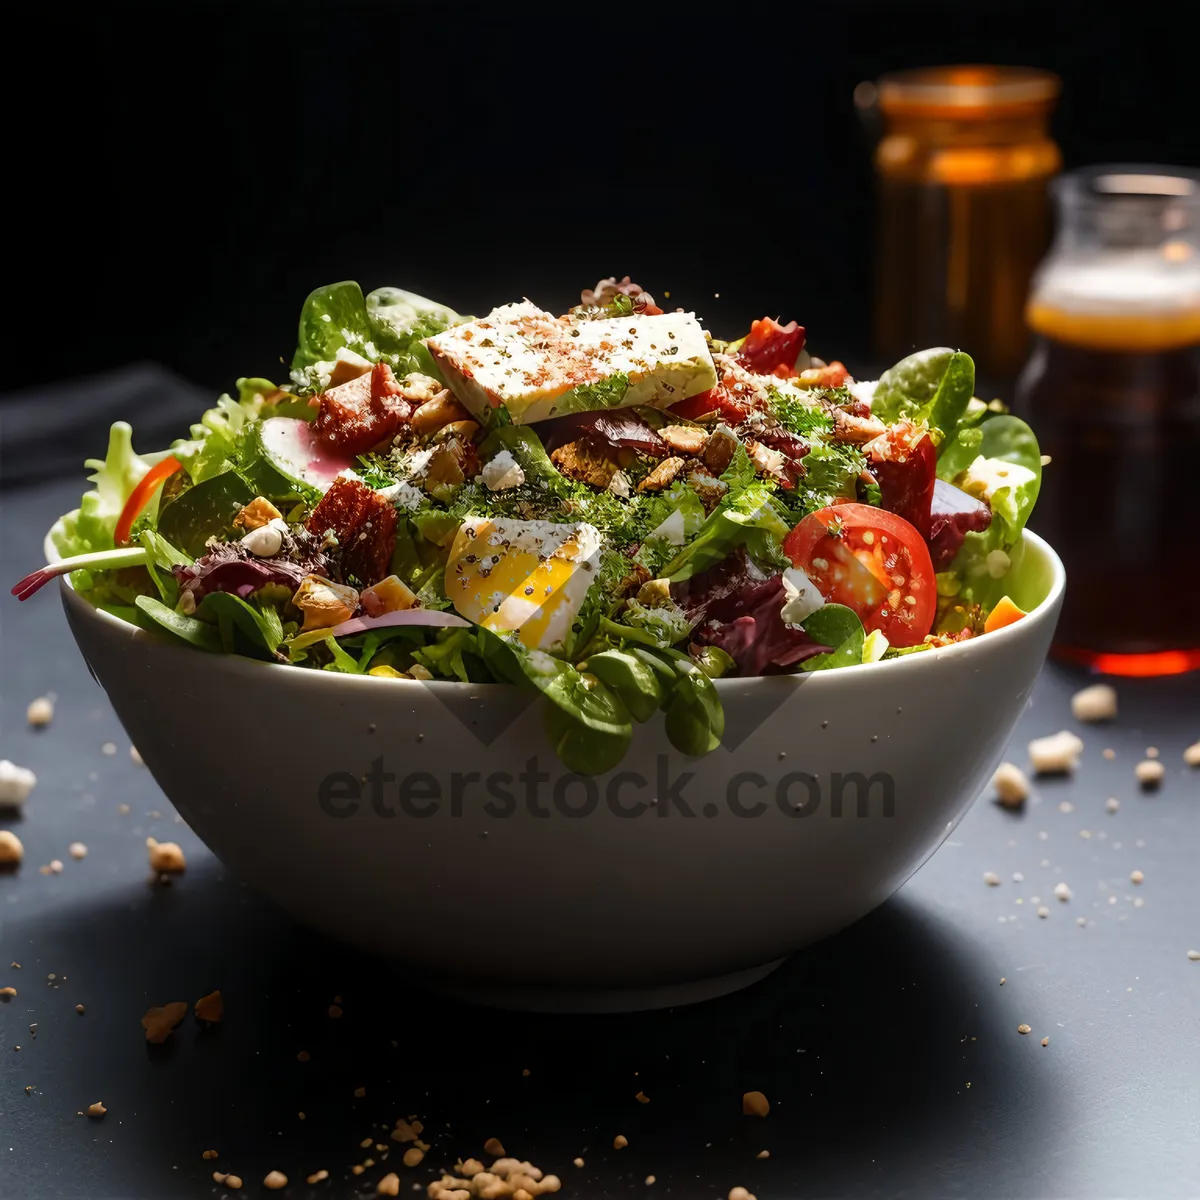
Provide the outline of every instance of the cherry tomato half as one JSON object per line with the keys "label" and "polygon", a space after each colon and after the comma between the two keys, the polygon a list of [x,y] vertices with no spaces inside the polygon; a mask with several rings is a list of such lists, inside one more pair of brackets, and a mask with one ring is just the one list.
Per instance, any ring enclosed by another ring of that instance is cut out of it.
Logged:
{"label": "cherry tomato half", "polygon": [[783,542],[783,552],[807,574],[827,601],[842,604],[854,610],[868,632],[879,630],[892,646],[918,645],[930,631],[936,614],[936,584],[930,553],[920,533],[911,524],[896,515],[869,505],[849,503],[823,509],[802,519]]}

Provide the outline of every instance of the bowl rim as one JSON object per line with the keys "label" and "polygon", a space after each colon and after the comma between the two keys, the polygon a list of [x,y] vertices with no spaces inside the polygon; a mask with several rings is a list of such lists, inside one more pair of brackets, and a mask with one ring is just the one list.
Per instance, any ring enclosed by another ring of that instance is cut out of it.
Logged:
{"label": "bowl rim", "polygon": [[[852,665],[829,671],[801,672],[769,676],[720,678],[713,681],[719,691],[734,691],[787,678],[819,687],[832,687],[850,680],[863,679],[865,688],[882,671],[890,672],[889,678],[899,679],[904,671],[924,670],[929,663],[964,663],[1002,652],[1007,647],[1032,636],[1048,621],[1056,622],[1058,606],[1065,589],[1066,573],[1062,559],[1045,539],[1027,529],[1021,535],[1050,566],[1051,580],[1047,594],[1024,618],[984,636],[938,648],[934,654],[905,655],[899,658]],[[247,670],[287,671],[299,686],[299,679],[308,678],[307,688],[378,687],[378,677],[317,670],[297,671],[292,664],[262,661],[235,654],[208,654],[186,646],[176,645],[91,604],[74,590],[65,574],[59,581],[63,603],[109,632],[156,646],[167,655],[184,655],[193,665],[198,657],[219,660],[232,676]],[[515,685],[468,683],[444,680],[387,679],[387,683],[442,689],[510,688]],[[49,563],[61,559],[51,544],[54,526],[46,534],[44,549]]]}

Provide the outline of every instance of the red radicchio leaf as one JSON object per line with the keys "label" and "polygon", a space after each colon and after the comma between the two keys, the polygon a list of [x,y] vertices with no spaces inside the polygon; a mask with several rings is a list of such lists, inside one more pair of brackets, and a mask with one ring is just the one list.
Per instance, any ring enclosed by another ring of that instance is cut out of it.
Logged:
{"label": "red radicchio leaf", "polygon": [[759,374],[774,374],[779,366],[787,368],[789,374],[795,374],[795,363],[805,344],[805,329],[793,321],[784,326],[772,318],[765,317],[755,321],[737,353],[752,371]]}
{"label": "red radicchio leaf", "polygon": [[263,587],[272,584],[281,584],[294,591],[308,574],[327,575],[325,557],[318,552],[291,557],[256,558],[237,542],[217,544],[210,552],[190,565],[175,566],[172,571],[180,584],[182,592],[190,593],[198,604],[209,592],[220,591],[231,593],[245,599]]}
{"label": "red radicchio leaf", "polygon": [[330,632],[335,637],[350,636],[376,629],[396,626],[429,627],[470,627],[470,622],[451,612],[416,608],[386,613],[375,617],[369,616],[355,617],[334,626]]}
{"label": "red radicchio leaf", "polygon": [[691,638],[696,643],[716,646],[732,656],[742,677],[777,674],[829,648],[812,640],[804,630],[784,624],[781,613],[785,598],[782,576],[764,577],[740,551],[715,566],[672,588],[672,596],[690,618],[702,617]]}
{"label": "red radicchio leaf", "polygon": [[628,409],[613,409],[574,413],[540,424],[539,432],[548,452],[582,438],[591,438],[615,448],[628,448],[653,457],[665,457],[669,450],[655,431],[639,416]]}
{"label": "red radicchio leaf", "polygon": [[957,556],[967,532],[982,532],[990,526],[992,514],[988,506],[960,489],[940,479],[935,482],[931,511],[931,526],[928,541],[935,572],[945,570]]}
{"label": "red radicchio leaf", "polygon": [[911,429],[899,426],[869,443],[869,467],[879,486],[882,507],[912,524],[927,542],[931,534],[931,509],[936,478],[937,454],[931,438],[926,434],[913,434]]}

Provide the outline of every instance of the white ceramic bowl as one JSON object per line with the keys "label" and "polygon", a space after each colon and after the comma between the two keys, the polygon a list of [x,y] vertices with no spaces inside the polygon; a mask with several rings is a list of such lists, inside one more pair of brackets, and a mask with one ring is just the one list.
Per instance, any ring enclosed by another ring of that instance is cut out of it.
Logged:
{"label": "white ceramic bowl", "polygon": [[278,666],[171,645],[94,608],[64,585],[63,602],[76,641],[154,777],[188,823],[224,863],[297,918],[336,937],[398,960],[436,988],[492,1003],[543,1009],[630,1009],[705,999],[754,981],[792,952],[856,921],[892,894],[948,836],[993,772],[1043,663],[1062,602],[1064,567],[1048,544],[1027,533],[1013,595],[1031,615],[1001,631],[933,653],[831,672],[717,682],[727,719],[726,743],[704,759],[688,760],[669,747],[659,717],[638,728],[620,769],[589,781],[565,772],[543,734],[541,707],[507,686],[384,680]]}

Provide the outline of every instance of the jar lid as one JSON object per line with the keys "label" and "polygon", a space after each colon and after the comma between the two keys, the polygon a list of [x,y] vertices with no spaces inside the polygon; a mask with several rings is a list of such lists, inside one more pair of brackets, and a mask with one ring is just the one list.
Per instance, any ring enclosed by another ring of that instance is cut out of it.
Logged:
{"label": "jar lid", "polygon": [[956,120],[983,120],[1036,114],[1049,111],[1061,91],[1061,80],[1054,73],[1034,68],[981,65],[960,65],[919,68],[885,75],[878,81],[878,104],[884,115]]}

